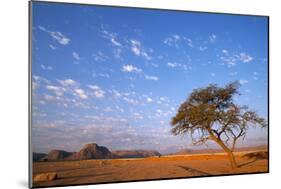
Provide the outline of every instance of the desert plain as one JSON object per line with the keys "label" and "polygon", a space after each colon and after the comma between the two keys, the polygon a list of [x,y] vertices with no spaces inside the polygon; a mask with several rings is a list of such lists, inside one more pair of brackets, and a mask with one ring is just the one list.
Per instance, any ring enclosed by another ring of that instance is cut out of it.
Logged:
{"label": "desert plain", "polygon": [[60,186],[68,185],[91,184],[96,184],[100,183],[129,181],[152,180],[162,179],[206,176],[225,175],[247,173],[264,173],[268,172],[268,152],[264,150],[257,151],[252,151],[234,152],[238,167],[235,169],[231,169],[226,153],[210,153],[200,154],[156,156],[143,158],[103,159],[80,160],[76,161],[39,162],[33,162],[33,177],[43,173],[56,173],[56,178],[50,181],[43,181],[37,182],[33,180],[33,187]]}

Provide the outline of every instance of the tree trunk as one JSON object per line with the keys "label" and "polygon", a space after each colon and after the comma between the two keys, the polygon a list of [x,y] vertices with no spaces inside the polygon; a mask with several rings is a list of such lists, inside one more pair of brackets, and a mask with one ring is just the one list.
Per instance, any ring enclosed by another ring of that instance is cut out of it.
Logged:
{"label": "tree trunk", "polygon": [[229,160],[232,168],[233,169],[238,167],[234,156],[231,150],[220,140],[216,138],[215,141],[218,145],[222,147],[225,152],[227,153],[228,157]]}

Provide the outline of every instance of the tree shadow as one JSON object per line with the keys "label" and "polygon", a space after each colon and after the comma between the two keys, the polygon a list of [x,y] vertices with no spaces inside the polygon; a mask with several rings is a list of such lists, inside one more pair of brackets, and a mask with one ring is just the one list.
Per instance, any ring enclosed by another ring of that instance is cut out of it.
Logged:
{"label": "tree shadow", "polygon": [[257,159],[256,159],[249,161],[245,163],[243,163],[237,166],[239,167],[239,168],[253,163],[257,161]]}
{"label": "tree shadow", "polygon": [[248,153],[242,156],[242,158],[246,158],[250,160],[251,160],[251,161],[238,165],[238,167],[242,167],[250,164],[255,162],[259,160],[268,159],[268,152],[266,151],[263,151],[259,152],[254,152]]}
{"label": "tree shadow", "polygon": [[196,174],[204,176],[212,175],[211,174],[206,172],[200,171],[200,170],[185,166],[177,165],[177,167],[181,168],[189,172],[190,173]]}

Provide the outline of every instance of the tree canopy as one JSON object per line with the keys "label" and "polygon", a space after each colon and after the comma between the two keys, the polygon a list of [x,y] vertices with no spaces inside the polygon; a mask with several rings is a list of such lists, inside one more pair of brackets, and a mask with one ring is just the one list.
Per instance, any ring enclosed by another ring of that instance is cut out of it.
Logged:
{"label": "tree canopy", "polygon": [[[240,106],[234,103],[233,97],[236,95],[240,95],[238,89],[240,86],[239,82],[232,82],[224,87],[220,87],[214,83],[204,88],[195,89],[186,100],[180,106],[176,114],[171,120],[171,124],[173,127],[171,131],[174,135],[185,134],[190,134],[193,144],[198,145],[203,144],[209,140],[212,140],[219,144],[227,153],[234,151],[236,143],[239,138],[245,138],[247,131],[250,126],[255,126],[266,127],[267,123],[264,118],[260,117],[255,111],[251,111],[247,106]],[[233,166],[231,167],[236,167],[235,161]]]}

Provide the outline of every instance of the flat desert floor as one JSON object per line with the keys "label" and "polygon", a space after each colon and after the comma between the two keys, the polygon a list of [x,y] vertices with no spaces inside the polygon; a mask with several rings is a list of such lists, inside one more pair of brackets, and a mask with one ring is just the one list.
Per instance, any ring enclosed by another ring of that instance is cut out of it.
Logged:
{"label": "flat desert floor", "polygon": [[247,158],[243,155],[248,152],[236,152],[235,155],[239,167],[235,169],[231,169],[226,154],[222,153],[206,154],[182,155],[154,157],[131,159],[119,159],[97,160],[66,161],[60,162],[39,162],[33,163],[33,176],[42,173],[56,172],[58,177],[54,181],[38,182],[34,182],[33,187],[48,186],[75,185],[80,184],[88,184],[123,181],[146,180],[172,178],[193,177],[201,176],[224,175],[242,173],[247,173],[268,172],[268,158]]}

